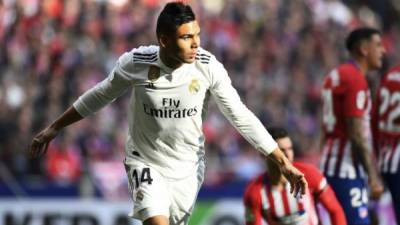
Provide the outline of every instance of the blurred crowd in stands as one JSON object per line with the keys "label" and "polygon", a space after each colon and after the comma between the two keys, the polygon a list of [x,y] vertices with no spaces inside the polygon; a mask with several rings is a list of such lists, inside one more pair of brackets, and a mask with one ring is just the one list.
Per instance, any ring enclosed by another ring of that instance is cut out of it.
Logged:
{"label": "blurred crowd in stands", "polygon": [[[0,5],[0,180],[3,185],[10,181],[29,180],[49,180],[61,183],[77,183],[87,190],[99,186],[106,197],[119,198],[119,190],[126,189],[125,171],[121,162],[124,156],[124,147],[128,126],[127,119],[128,93],[96,114],[68,128],[51,145],[46,156],[38,160],[29,159],[27,151],[32,135],[42,129],[67,108],[82,93],[107,76],[119,56],[124,52],[141,45],[157,44],[155,33],[156,16],[166,1],[158,0],[3,0]],[[386,65],[392,65],[400,60],[400,2],[396,0],[367,1],[344,0],[188,0],[193,7],[201,26],[202,47],[213,53],[225,66],[242,99],[266,126],[276,125],[283,126],[289,130],[295,142],[297,156],[305,160],[317,163],[319,157],[320,111],[320,89],[323,76],[332,68],[347,58],[343,40],[351,29],[363,25],[378,27],[383,31],[384,42],[388,52]],[[257,174],[264,166],[258,154],[235,130],[212,103],[203,128],[207,139],[207,164],[206,185],[216,185],[236,180],[247,180]],[[380,76],[372,76],[372,83],[378,81]]]}

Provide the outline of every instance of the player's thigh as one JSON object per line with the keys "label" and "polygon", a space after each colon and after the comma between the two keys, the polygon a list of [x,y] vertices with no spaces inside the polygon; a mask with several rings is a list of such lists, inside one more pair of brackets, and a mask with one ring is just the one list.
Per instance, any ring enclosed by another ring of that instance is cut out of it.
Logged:
{"label": "player's thigh", "polygon": [[166,180],[158,171],[144,163],[138,161],[130,162],[125,161],[125,165],[132,197],[134,205],[133,210],[132,217],[136,218],[142,221],[145,221],[150,218],[157,216],[163,216],[169,219],[170,213],[171,199],[168,182]]}
{"label": "player's thigh", "polygon": [[369,224],[368,205],[368,194],[364,179],[347,179],[331,178],[327,177],[328,181],[331,186],[335,192],[336,196],[342,207],[345,213],[346,219],[349,224]]}
{"label": "player's thigh", "polygon": [[190,217],[195,204],[198,192],[203,182],[204,168],[203,166],[200,166],[196,175],[196,173],[184,179],[179,180],[175,180],[170,183],[170,188],[172,197],[171,198],[171,212],[170,225],[188,225]]}

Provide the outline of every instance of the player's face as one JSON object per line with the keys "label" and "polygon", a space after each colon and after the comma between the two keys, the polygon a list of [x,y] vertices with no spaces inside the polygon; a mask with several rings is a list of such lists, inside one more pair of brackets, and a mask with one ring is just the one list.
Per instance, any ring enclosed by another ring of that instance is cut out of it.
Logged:
{"label": "player's face", "polygon": [[293,145],[291,139],[289,137],[286,137],[278,139],[276,141],[278,145],[278,146],[283,152],[288,159],[292,162],[294,158]]}
{"label": "player's face", "polygon": [[366,56],[370,69],[378,69],[382,67],[382,60],[385,53],[385,49],[382,42],[381,36],[378,34],[374,34],[368,42],[366,48],[367,51]]}
{"label": "player's face", "polygon": [[172,59],[182,63],[191,63],[195,61],[196,54],[198,49],[200,45],[200,28],[198,23],[196,20],[180,25],[177,29],[174,37],[170,37],[170,39],[167,43],[165,47],[168,55]]}

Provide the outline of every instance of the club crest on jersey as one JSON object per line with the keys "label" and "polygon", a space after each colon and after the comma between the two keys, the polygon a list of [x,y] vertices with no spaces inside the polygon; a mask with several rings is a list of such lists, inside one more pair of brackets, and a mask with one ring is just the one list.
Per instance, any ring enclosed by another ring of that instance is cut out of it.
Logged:
{"label": "club crest on jersey", "polygon": [[149,79],[152,83],[153,82],[159,78],[160,76],[160,68],[155,66],[150,66],[148,73],[148,81]]}
{"label": "club crest on jersey", "polygon": [[368,215],[368,209],[365,207],[360,207],[358,210],[359,216],[362,218],[366,218]]}
{"label": "club crest on jersey", "polygon": [[147,85],[148,89],[149,88],[155,89],[155,86],[153,82],[155,82],[160,76],[160,68],[155,66],[150,66],[149,69],[148,73],[148,77],[149,83]]}
{"label": "club crest on jersey", "polygon": [[189,87],[189,92],[192,94],[196,94],[200,89],[200,84],[198,80],[197,79],[193,79],[190,84]]}

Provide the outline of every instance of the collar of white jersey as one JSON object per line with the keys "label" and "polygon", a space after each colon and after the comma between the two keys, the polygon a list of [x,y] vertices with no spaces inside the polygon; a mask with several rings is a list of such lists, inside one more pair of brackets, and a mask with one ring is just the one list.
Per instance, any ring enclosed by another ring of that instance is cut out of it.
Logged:
{"label": "collar of white jersey", "polygon": [[160,51],[158,51],[158,61],[157,59],[159,67],[164,71],[169,74],[171,74],[175,69],[169,67],[164,64],[161,59],[160,55]]}
{"label": "collar of white jersey", "polygon": [[161,69],[168,74],[172,74],[172,72],[180,70],[186,67],[195,64],[193,63],[189,64],[187,63],[183,63],[180,67],[176,68],[175,69],[167,66],[162,62],[160,55],[160,51],[158,51],[158,60],[156,61],[158,65],[160,68]]}

